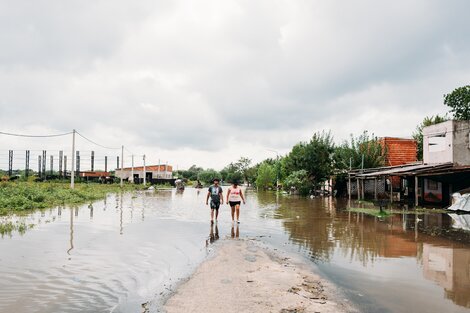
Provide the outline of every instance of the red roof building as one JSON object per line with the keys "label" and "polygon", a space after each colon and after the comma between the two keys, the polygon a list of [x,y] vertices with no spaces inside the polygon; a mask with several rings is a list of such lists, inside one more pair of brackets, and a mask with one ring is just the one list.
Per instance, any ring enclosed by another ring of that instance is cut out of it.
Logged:
{"label": "red roof building", "polygon": [[386,155],[385,166],[395,166],[409,164],[417,162],[417,144],[416,140],[412,139],[408,139],[391,137],[384,137],[379,139],[382,146],[386,151]]}

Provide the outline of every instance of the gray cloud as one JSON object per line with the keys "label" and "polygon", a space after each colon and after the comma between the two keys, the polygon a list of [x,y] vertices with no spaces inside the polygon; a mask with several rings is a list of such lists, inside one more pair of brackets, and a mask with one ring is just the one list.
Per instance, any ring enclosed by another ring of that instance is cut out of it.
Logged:
{"label": "gray cloud", "polygon": [[[377,4],[373,1],[236,1],[213,2],[205,1],[100,1],[91,3],[80,1],[0,1],[0,126],[4,130],[67,130],[76,127],[95,139],[117,146],[124,141],[138,149],[164,154],[182,164],[199,163],[181,156],[181,151],[192,153],[214,166],[213,158],[222,165],[235,158],[238,150],[255,159],[270,156],[267,147],[285,151],[299,140],[307,140],[315,130],[331,129],[338,140],[367,129],[380,135],[409,136],[417,123],[426,115],[445,112],[441,95],[470,81],[470,31],[466,16],[470,6],[467,1],[396,1]],[[0,143],[15,144],[0,137]]]}

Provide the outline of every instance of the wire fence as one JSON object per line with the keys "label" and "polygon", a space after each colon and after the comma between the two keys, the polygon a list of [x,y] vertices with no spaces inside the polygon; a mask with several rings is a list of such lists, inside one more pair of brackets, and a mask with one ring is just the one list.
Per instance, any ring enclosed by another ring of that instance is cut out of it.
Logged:
{"label": "wire fence", "polygon": [[[0,131],[0,136],[5,136],[27,138],[34,139],[35,145],[44,145],[45,149],[19,149],[15,147],[12,149],[3,149],[6,147],[0,147],[0,170],[1,174],[10,176],[21,175],[29,176],[36,175],[40,177],[54,176],[66,178],[72,172],[72,165],[77,176],[85,172],[112,172],[124,165],[124,167],[137,166],[142,166],[143,161],[142,157],[143,153],[137,156],[128,149],[123,146],[119,147],[111,147],[100,143],[82,134],[81,132],[74,130],[75,131],[52,134],[22,134]],[[50,144],[44,140],[47,138],[56,138],[59,137],[65,137],[70,140],[70,144],[56,145],[52,148],[49,148]],[[95,150],[89,148],[90,145],[99,148]],[[74,143],[72,144],[72,135],[79,135],[73,137]],[[82,138],[84,142],[80,143],[78,139]],[[72,145],[76,146],[72,153]]]}

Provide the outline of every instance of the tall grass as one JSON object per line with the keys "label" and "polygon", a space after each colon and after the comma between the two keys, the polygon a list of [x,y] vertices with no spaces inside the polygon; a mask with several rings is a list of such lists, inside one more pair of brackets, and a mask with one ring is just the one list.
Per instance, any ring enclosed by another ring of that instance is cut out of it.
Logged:
{"label": "tall grass", "polygon": [[[68,205],[77,204],[94,201],[105,198],[108,193],[118,192],[122,189],[117,185],[96,184],[90,183],[75,184],[75,189],[71,189],[67,183],[55,182],[0,182],[0,215],[6,215],[10,213],[17,213],[30,210],[48,208],[58,205]],[[129,191],[143,188],[139,185],[130,185],[125,185],[124,190]]]}

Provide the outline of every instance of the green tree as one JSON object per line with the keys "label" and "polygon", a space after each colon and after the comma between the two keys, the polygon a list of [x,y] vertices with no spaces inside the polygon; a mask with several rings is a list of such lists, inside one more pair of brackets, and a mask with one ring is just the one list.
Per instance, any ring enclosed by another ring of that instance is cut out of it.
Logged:
{"label": "green tree", "polygon": [[265,162],[264,162],[262,163],[261,163],[258,169],[256,181],[256,185],[260,188],[267,189],[270,187],[272,187],[275,182],[276,178],[276,172],[274,166],[271,165]]}
{"label": "green tree", "polygon": [[226,182],[231,182],[235,180],[240,181],[243,177],[242,173],[241,173],[239,168],[236,163],[230,163],[222,169],[220,173],[221,173],[222,180]]}
{"label": "green tree", "polygon": [[182,176],[182,178],[185,178],[191,180],[195,181],[194,180],[198,179],[198,176],[204,169],[195,165],[192,165],[188,170],[184,170],[178,171],[178,174]]}
{"label": "green tree", "polygon": [[235,164],[236,167],[238,172],[241,173],[245,182],[249,183],[252,177],[250,177],[250,175],[252,176],[254,174],[253,171],[250,171],[252,160],[248,158],[244,157],[241,157]]}
{"label": "green tree", "polygon": [[221,176],[220,172],[217,171],[213,169],[208,169],[199,173],[199,180],[200,180],[205,183],[211,183],[214,178],[219,178],[219,180]]}
{"label": "green tree", "polygon": [[423,134],[422,132],[424,127],[444,122],[448,120],[448,116],[443,116],[437,115],[435,116],[425,117],[422,122],[418,125],[412,135],[415,140],[416,140],[417,144],[417,159],[419,160],[423,160]]}
{"label": "green tree", "polygon": [[333,138],[330,132],[326,132],[322,131],[314,134],[309,142],[301,142],[294,146],[291,152],[284,158],[283,163],[284,171],[288,176],[295,171],[305,170],[307,173],[308,181],[312,187],[319,183],[328,179],[333,172],[333,161],[334,147]]}
{"label": "green tree", "polygon": [[349,169],[349,167],[356,169],[363,167],[366,168],[371,168],[383,166],[385,162],[386,152],[377,137],[371,135],[365,130],[361,135],[354,137],[351,133],[349,141],[344,141],[340,146],[335,149],[335,155],[334,160],[336,169]]}
{"label": "green tree", "polygon": [[300,194],[305,196],[309,194],[311,189],[311,183],[309,180],[308,174],[306,170],[300,170],[292,172],[288,175],[284,181],[284,187],[288,190],[293,190],[291,189],[297,190]]}
{"label": "green tree", "polygon": [[449,94],[444,95],[444,104],[448,106],[453,114],[454,119],[461,120],[470,120],[470,85],[457,88]]}

